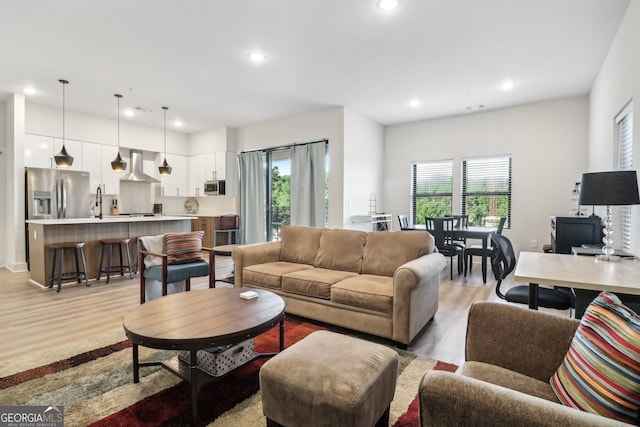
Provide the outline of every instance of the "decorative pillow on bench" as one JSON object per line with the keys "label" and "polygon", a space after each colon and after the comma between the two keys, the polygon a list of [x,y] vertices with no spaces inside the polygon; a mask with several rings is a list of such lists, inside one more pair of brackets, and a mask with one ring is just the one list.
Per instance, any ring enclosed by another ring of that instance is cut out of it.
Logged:
{"label": "decorative pillow on bench", "polygon": [[602,292],[588,307],[574,336],[567,354],[562,363],[550,381],[552,387],[557,397],[564,405],[637,425],[640,402],[640,317],[624,305],[615,294]]}
{"label": "decorative pillow on bench", "polygon": [[182,264],[194,262],[199,262],[203,260],[201,250],[202,252],[202,240],[204,232],[202,231],[192,231],[194,232],[176,233],[166,233],[164,237],[166,254],[168,255],[167,260],[167,264]]}

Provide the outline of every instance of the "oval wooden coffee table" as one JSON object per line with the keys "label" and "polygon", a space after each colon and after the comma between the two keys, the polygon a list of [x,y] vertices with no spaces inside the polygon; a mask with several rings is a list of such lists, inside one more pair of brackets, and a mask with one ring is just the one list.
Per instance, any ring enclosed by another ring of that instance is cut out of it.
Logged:
{"label": "oval wooden coffee table", "polygon": [[[213,288],[179,293],[166,296],[141,305],[124,317],[123,326],[128,339],[132,342],[134,383],[139,383],[139,366],[160,365],[190,383],[191,393],[192,419],[197,422],[198,393],[201,388],[222,378],[214,376],[200,369],[197,364],[197,350],[218,346],[238,343],[266,332],[279,323],[279,351],[284,350],[284,301],[280,296],[265,290],[242,288]],[[140,346],[161,349],[190,351],[190,360],[187,364],[175,357],[163,362],[140,363],[138,359],[138,348]],[[241,298],[240,293],[251,291],[259,293],[258,298],[247,300]],[[277,353],[262,353],[249,360],[245,364],[258,357],[268,357]]]}

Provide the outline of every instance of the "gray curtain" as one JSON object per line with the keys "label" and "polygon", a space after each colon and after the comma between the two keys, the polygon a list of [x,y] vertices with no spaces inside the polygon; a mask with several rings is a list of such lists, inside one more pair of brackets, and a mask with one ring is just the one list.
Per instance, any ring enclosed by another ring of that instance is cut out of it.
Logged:
{"label": "gray curtain", "polygon": [[240,153],[240,213],[242,233],[242,239],[244,244],[258,243],[266,241],[266,185],[264,153],[259,151]]}
{"label": "gray curtain", "polygon": [[293,146],[291,152],[291,224],[308,226],[325,227],[325,187],[326,171],[325,166],[326,144],[322,142]]}

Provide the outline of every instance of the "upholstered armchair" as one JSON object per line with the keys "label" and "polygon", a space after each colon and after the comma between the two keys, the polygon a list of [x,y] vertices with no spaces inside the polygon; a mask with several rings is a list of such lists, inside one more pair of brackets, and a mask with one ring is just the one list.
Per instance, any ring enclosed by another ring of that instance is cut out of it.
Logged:
{"label": "upholstered armchair", "polygon": [[419,388],[420,422],[422,426],[545,426],[604,426],[623,425],[617,421],[564,406],[557,399],[550,385],[550,379],[563,360],[579,323],[578,321],[503,303],[477,302],[470,308],[467,328],[465,361],[455,373],[440,371],[428,371],[422,379]]}
{"label": "upholstered armchair", "polygon": [[[138,239],[139,248],[140,282],[140,301],[142,305],[146,300],[173,293],[190,290],[190,278],[209,276],[209,288],[215,287],[213,270],[214,266],[214,253],[212,248],[201,247],[203,231],[196,232],[170,233],[154,236],[143,236]],[[201,256],[206,253],[207,259]]]}

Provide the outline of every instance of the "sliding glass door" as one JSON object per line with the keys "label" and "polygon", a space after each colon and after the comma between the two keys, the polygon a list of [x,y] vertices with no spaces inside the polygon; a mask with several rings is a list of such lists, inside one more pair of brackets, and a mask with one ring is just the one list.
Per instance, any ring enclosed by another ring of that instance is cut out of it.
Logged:
{"label": "sliding glass door", "polygon": [[269,175],[267,185],[267,227],[267,241],[280,240],[280,230],[283,225],[290,224],[291,204],[291,193],[290,189],[291,179],[291,154],[290,149],[283,149],[268,153],[267,158]]}

